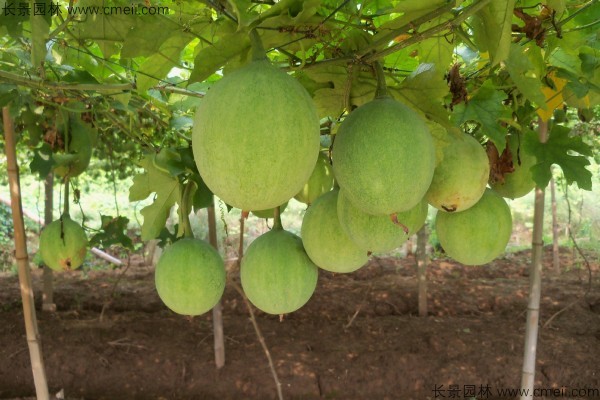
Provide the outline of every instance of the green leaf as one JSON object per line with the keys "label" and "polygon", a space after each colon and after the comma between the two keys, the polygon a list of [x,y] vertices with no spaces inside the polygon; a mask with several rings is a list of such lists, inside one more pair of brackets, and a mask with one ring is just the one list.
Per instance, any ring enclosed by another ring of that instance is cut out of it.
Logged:
{"label": "green leaf", "polygon": [[225,36],[215,43],[200,50],[197,55],[194,61],[194,68],[187,83],[202,82],[216,71],[237,56],[250,48],[250,43],[248,33],[244,31],[240,31]]}
{"label": "green leaf", "polygon": [[174,177],[176,177],[186,172],[186,168],[182,160],[180,153],[176,149],[172,148],[165,147],[160,150],[153,158],[153,163],[156,168]]}
{"label": "green leaf", "polygon": [[207,186],[202,179],[199,174],[195,174],[190,178],[193,179],[197,186],[197,189],[194,194],[192,201],[193,207],[195,211],[214,205],[213,194]]}
{"label": "green leaf", "polygon": [[443,106],[443,99],[449,92],[449,88],[446,82],[436,69],[436,66],[432,64],[421,64],[416,71],[404,80],[397,88],[393,87],[389,89],[398,98],[403,100],[415,109],[419,110],[428,118],[444,126],[448,126],[448,114],[446,110]]}
{"label": "green leaf", "polygon": [[545,1],[548,7],[556,11],[557,15],[557,16],[561,16],[564,12],[566,8],[565,1],[566,0],[547,0]]}
{"label": "green leaf", "polygon": [[190,35],[185,33],[177,32],[177,34],[167,39],[158,52],[145,60],[138,69],[137,88],[138,92],[143,93],[150,88],[157,84],[159,81],[164,79],[172,68],[179,65],[180,55],[183,50],[194,38]]}
{"label": "green leaf", "polygon": [[373,99],[376,87],[376,82],[372,73],[364,72],[360,72],[352,75],[346,66],[324,65],[323,66],[307,69],[300,74],[300,80],[308,89],[312,93],[318,113],[320,117],[332,117],[337,118],[346,109],[351,109],[359,106]]}
{"label": "green leaf", "polygon": [[[79,41],[90,40],[95,41],[98,45],[104,57],[107,59],[118,52],[120,44],[125,41],[125,39],[136,24],[138,20],[137,15],[130,15],[123,13],[99,13],[88,13],[83,23],[77,24],[73,30]],[[81,9],[89,6],[88,10],[97,7],[100,9],[105,6],[105,0],[79,0],[77,6]]]}
{"label": "green leaf", "polygon": [[0,27],[5,26],[8,32],[13,38],[18,39],[22,38],[22,24],[30,18],[26,15],[21,15],[20,8],[23,3],[29,10],[29,3],[21,2],[17,2],[10,0],[0,0]]}
{"label": "green leaf", "polygon": [[580,189],[588,190],[592,190],[592,174],[586,167],[591,164],[587,157],[592,157],[592,148],[584,142],[580,136],[569,136],[570,129],[561,125],[555,124],[549,134],[549,140],[545,143],[539,142],[535,135],[526,135],[524,139],[526,144],[537,159],[537,164],[531,168],[534,179],[538,187],[545,188],[548,184],[551,178],[551,166],[556,163],[562,170],[568,186],[575,182]]}
{"label": "green leaf", "polygon": [[133,243],[130,237],[126,235],[129,219],[123,216],[113,217],[111,216],[101,215],[101,227],[98,233],[90,238],[90,245],[104,249],[108,249],[111,245],[119,245],[128,249],[133,250]]}
{"label": "green leaf", "polygon": [[7,105],[19,95],[18,91],[16,86],[12,84],[4,83],[0,83],[0,107],[3,107]]}
{"label": "green leaf", "polygon": [[519,90],[525,97],[539,106],[546,109],[546,99],[542,91],[541,77],[535,73],[534,67],[529,58],[528,54],[534,51],[538,51],[536,46],[532,48],[528,48],[515,43],[510,46],[510,55],[505,61],[508,72]]}
{"label": "green leaf", "polygon": [[146,199],[152,193],[156,193],[155,197],[152,204],[143,208],[140,212],[144,217],[141,234],[142,240],[146,241],[158,237],[165,225],[171,209],[181,197],[182,186],[178,179],[163,171],[157,169],[152,159],[154,155],[150,154],[145,157],[140,163],[146,172],[136,175],[133,179],[133,184],[130,188],[129,197],[129,201],[138,201]]}
{"label": "green leaf", "polygon": [[[31,60],[32,64],[36,70],[41,68],[47,53],[46,44],[50,27],[50,15],[36,15],[32,9],[30,18],[32,45],[31,52]],[[50,1],[37,1],[33,4],[36,7],[43,5],[44,10],[48,10],[50,6]]]}
{"label": "green leaf", "polygon": [[496,90],[491,80],[487,80],[481,86],[467,104],[462,103],[454,107],[454,112],[452,115],[452,121],[458,126],[468,121],[475,121],[481,124],[483,134],[487,136],[495,143],[498,148],[503,148],[505,144],[506,129],[500,125],[499,120],[510,116],[510,110],[505,107],[502,103],[506,95],[503,92]]}
{"label": "green leaf", "polygon": [[490,56],[490,60],[493,67],[508,57],[511,43],[512,27],[512,18],[515,0],[492,0],[487,7],[484,8],[475,15],[472,22],[475,42],[479,45],[481,52],[489,51]]}
{"label": "green leaf", "polygon": [[34,150],[34,155],[32,160],[29,166],[32,174],[36,174],[39,176],[40,180],[44,180],[48,174],[52,171],[55,162],[52,156],[52,150],[49,144],[43,143],[40,147]]}

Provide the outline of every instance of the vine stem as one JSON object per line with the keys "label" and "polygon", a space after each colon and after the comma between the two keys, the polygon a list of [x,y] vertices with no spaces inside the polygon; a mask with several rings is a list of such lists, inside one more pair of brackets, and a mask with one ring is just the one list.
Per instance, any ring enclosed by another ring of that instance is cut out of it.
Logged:
{"label": "vine stem", "polygon": [[[482,0],[467,7],[459,14],[456,17],[435,26],[421,33],[416,33],[409,38],[396,44],[386,48],[381,51],[368,54],[361,58],[361,59],[366,61],[374,59],[379,59],[409,46],[417,43],[429,38],[446,30],[450,30],[459,25],[472,15],[476,13],[488,5],[492,0]],[[413,24],[408,24],[409,28],[413,26]]]}
{"label": "vine stem", "polygon": [[280,207],[278,206],[274,208],[274,222],[273,229],[279,229],[279,230],[283,229],[281,220],[281,216]]}
{"label": "vine stem", "polygon": [[191,197],[191,192],[194,186],[194,182],[190,181],[186,183],[181,199],[181,210],[180,214],[182,219],[184,234],[184,238],[194,238],[194,236],[189,216],[191,209],[189,201],[190,195]]}
{"label": "vine stem", "polygon": [[387,87],[384,70],[380,62],[376,60],[373,64],[377,81],[376,95],[374,97],[379,98],[389,97],[389,93]]}
{"label": "vine stem", "polygon": [[279,400],[283,400],[284,399],[282,390],[282,386],[277,374],[271,354],[259,326],[254,313],[252,306],[246,296],[241,287],[235,282],[230,283],[242,298],[249,313],[252,324],[258,339],[265,354],[266,355],[271,373],[276,386],[277,395]]}
{"label": "vine stem", "polygon": [[391,31],[361,50],[357,55],[359,57],[363,57],[379,47],[387,44],[395,38],[402,34],[406,33],[418,26],[444,14],[451,11],[455,6],[456,1],[449,1],[448,3],[408,23],[397,29]]}
{"label": "vine stem", "polygon": [[[134,90],[135,88],[134,83],[110,84],[74,84],[62,82],[56,82],[45,80],[35,76],[30,76],[26,77],[6,71],[0,70],[0,80],[4,80],[17,85],[37,89],[71,90],[78,91],[113,92],[126,92]],[[162,92],[179,94],[188,96],[201,98],[205,96],[205,92],[198,92],[189,90],[175,86],[162,84],[154,87],[152,89]]]}
{"label": "vine stem", "polygon": [[261,40],[259,35],[256,29],[252,29],[249,33],[250,40],[252,49],[252,60],[255,61],[265,60],[267,59],[264,47]]}

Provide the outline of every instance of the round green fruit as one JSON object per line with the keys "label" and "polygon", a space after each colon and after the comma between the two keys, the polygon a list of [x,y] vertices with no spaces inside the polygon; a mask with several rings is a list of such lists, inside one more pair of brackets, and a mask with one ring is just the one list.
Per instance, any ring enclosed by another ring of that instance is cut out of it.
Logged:
{"label": "round green fruit", "polygon": [[310,177],[301,190],[293,197],[298,201],[309,205],[322,195],[332,190],[334,181],[333,170],[326,154],[320,153],[313,171]]}
{"label": "round green fruit", "polygon": [[426,199],[431,205],[440,210],[450,212],[458,212],[466,210],[478,202],[485,190],[488,182],[490,169],[489,162],[486,152],[477,140],[471,136],[465,134],[458,138],[452,138],[452,142],[444,148],[443,160],[436,167],[431,184],[426,195]]}
{"label": "round green fruit", "polygon": [[519,146],[519,137],[516,135],[508,135],[507,140],[512,156],[514,172],[504,174],[504,181],[495,182],[490,185],[497,193],[504,197],[514,199],[519,198],[524,196],[533,190],[535,186],[531,169],[537,162],[536,157],[528,152],[528,149],[523,142]]}
{"label": "round green fruit", "polygon": [[192,137],[193,154],[201,176],[211,191],[228,204],[246,211],[269,209],[280,205],[294,196],[303,186],[313,171],[319,152],[319,119],[312,100],[304,88],[293,78],[275,67],[266,59],[251,63],[226,75],[211,88],[201,102],[195,115]]}
{"label": "round green fruit", "polygon": [[388,215],[409,210],[420,202],[430,185],[435,167],[435,153],[434,144],[429,129],[423,120],[412,110],[390,97],[380,97],[357,108],[343,121],[336,135],[333,147],[333,167],[335,178],[352,204],[363,212],[374,215]]}
{"label": "round green fruit", "polygon": [[166,306],[176,313],[184,315],[201,315],[214,307],[221,297],[224,291],[226,279],[226,274],[223,260],[217,251],[207,243],[201,240],[186,238],[178,241],[165,249],[156,266],[155,273],[155,284],[159,296]]}
{"label": "round green fruit", "polygon": [[319,197],[307,210],[303,219],[301,230],[301,234],[305,249],[312,261],[318,266],[325,270],[340,273],[347,273],[355,271],[364,265],[368,260],[368,255],[366,250],[360,248],[343,230],[338,217],[337,207],[339,190],[333,190]]}
{"label": "round green fruit", "polygon": [[[423,225],[427,217],[428,205],[424,199],[411,209],[402,213],[398,213],[395,217],[399,223],[395,223],[390,216],[375,216],[367,214],[354,207],[351,202],[347,199],[342,189],[338,196],[337,211],[341,227],[344,231],[358,247],[365,251],[381,253],[390,251],[402,245],[407,239],[418,231]],[[407,228],[408,233],[404,232]]]}
{"label": "round green fruit", "polygon": [[[275,209],[273,208],[269,208],[271,209],[252,211],[252,212],[256,217],[261,218],[266,218],[264,219],[272,218],[274,217],[274,213]],[[283,213],[286,208],[287,208],[288,203],[286,200],[286,202],[279,206],[280,214]]]}
{"label": "round green fruit", "polygon": [[280,228],[276,227],[253,241],[249,246],[242,260],[240,270],[241,283],[244,291],[249,300],[259,309],[267,313],[276,315],[290,313],[298,309],[308,302],[316,287],[318,276],[318,268],[310,259],[304,250],[301,239],[297,236]]}
{"label": "round green fruit", "polygon": [[40,235],[39,248],[43,262],[50,268],[56,271],[74,270],[80,267],[84,261],[87,250],[88,242],[85,232],[82,227],[68,216],[63,216],[61,219],[54,221],[45,227]]}
{"label": "round green fruit", "polygon": [[512,219],[510,209],[503,198],[490,189],[486,189],[484,195],[474,206],[462,212],[453,213],[437,212],[435,227],[440,244],[449,256],[457,261],[466,265],[481,265],[489,262],[503,253],[510,238],[512,230]]}

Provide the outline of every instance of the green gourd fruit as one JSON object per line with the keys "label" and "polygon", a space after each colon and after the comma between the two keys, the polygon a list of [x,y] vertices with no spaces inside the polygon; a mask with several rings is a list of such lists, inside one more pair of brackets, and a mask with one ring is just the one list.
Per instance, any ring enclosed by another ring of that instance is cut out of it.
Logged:
{"label": "green gourd fruit", "polygon": [[242,259],[240,270],[241,285],[250,302],[259,309],[266,313],[278,315],[289,313],[297,310],[307,303],[315,290],[318,277],[318,268],[310,259],[304,249],[300,237],[282,229],[276,223],[275,227],[270,231],[260,236],[249,245]]}
{"label": "green gourd fruit", "polygon": [[[341,190],[338,196],[337,210],[340,223],[343,230],[352,240],[357,245],[363,250],[377,253],[388,252],[402,245],[407,239],[418,231],[423,225],[427,217],[428,205],[424,199],[411,209],[395,215],[394,220],[388,216],[375,216],[367,214],[354,207]],[[408,233],[404,232],[407,228]]]}
{"label": "green gourd fruit", "polygon": [[504,197],[512,199],[523,197],[535,188],[535,184],[532,173],[530,169],[537,163],[536,157],[530,153],[523,140],[520,145],[518,135],[509,135],[507,138],[508,145],[511,153],[514,171],[509,173],[504,174],[504,181],[498,181],[490,184],[491,188]]}
{"label": "green gourd fruit", "polygon": [[505,200],[491,189],[487,189],[481,199],[473,206],[465,211],[453,213],[437,212],[435,227],[440,244],[449,256],[457,261],[466,265],[480,265],[488,263],[503,253],[510,238],[512,230],[512,219],[510,210]]}
{"label": "green gourd fruit", "polygon": [[439,210],[450,212],[458,212],[463,211],[474,205],[482,196],[487,186],[490,170],[489,161],[485,150],[476,139],[464,133],[460,138],[452,137],[451,143],[443,149],[444,156],[442,161],[436,166],[432,181],[425,198],[429,203]]}
{"label": "green gourd fruit", "polygon": [[84,229],[67,215],[63,215],[60,219],[52,222],[45,227],[40,234],[39,249],[42,259],[47,266],[53,270],[58,271],[74,270],[81,266],[85,258],[88,245],[88,241]]}
{"label": "green gourd fruit", "polygon": [[158,294],[165,305],[175,313],[194,316],[204,314],[215,306],[220,299],[224,291],[226,279],[226,274],[223,260],[217,251],[207,243],[201,240],[189,238],[185,238],[178,241],[166,248],[156,265],[155,274],[155,283]]}
{"label": "green gourd fruit", "polygon": [[317,162],[310,177],[301,190],[293,197],[298,201],[310,205],[320,196],[332,190],[334,182],[333,170],[328,158],[325,154],[321,152],[318,157]]}
{"label": "green gourd fruit", "polygon": [[365,265],[368,260],[368,250],[361,249],[343,230],[338,217],[338,200],[339,190],[333,190],[319,197],[307,210],[303,219],[301,230],[301,235],[306,251],[313,262],[322,269],[333,272],[342,273],[352,272]]}
{"label": "green gourd fruit", "polygon": [[312,99],[303,87],[292,77],[274,66],[264,56],[228,74],[212,86],[200,104],[195,115],[192,136],[193,152],[201,177],[211,191],[229,205],[246,211],[270,209],[280,205],[298,193],[311,175],[319,153],[319,119]]}
{"label": "green gourd fruit", "polygon": [[369,215],[388,215],[409,210],[417,205],[424,196],[432,180],[435,164],[435,150],[433,140],[428,127],[422,118],[414,111],[389,96],[381,96],[357,108],[341,123],[333,145],[333,168],[335,177],[339,185],[353,205]]}

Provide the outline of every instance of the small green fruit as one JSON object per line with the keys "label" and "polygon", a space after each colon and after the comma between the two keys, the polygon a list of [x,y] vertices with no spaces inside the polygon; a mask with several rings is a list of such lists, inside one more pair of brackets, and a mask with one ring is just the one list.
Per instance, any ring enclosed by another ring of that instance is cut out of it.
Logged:
{"label": "small green fruit", "polygon": [[159,296],[166,306],[176,313],[186,315],[201,315],[214,307],[222,296],[225,287],[226,275],[223,259],[214,248],[204,241],[190,238],[177,241],[166,249],[158,261],[155,271],[155,284]]}
{"label": "small green fruit", "polygon": [[485,150],[476,139],[469,135],[464,134],[459,138],[453,138],[450,144],[444,148],[444,158],[436,167],[431,184],[426,195],[427,201],[439,210],[450,212],[458,212],[466,210],[478,202],[486,188],[490,170],[489,161]]}
{"label": "small green fruit", "polygon": [[74,270],[80,267],[84,261],[87,250],[88,242],[85,232],[82,227],[68,216],[64,215],[58,220],[54,221],[45,227],[41,233],[40,237],[39,248],[42,259],[47,266],[56,271]]}
{"label": "small green fruit", "polygon": [[297,236],[280,228],[275,228],[256,239],[250,244],[242,260],[240,270],[241,284],[248,299],[259,309],[267,313],[276,315],[290,313],[297,310],[307,303],[316,288],[318,276],[318,268],[310,259],[304,250],[301,239]]}
{"label": "small green fruit", "polygon": [[503,253],[510,238],[512,230],[512,219],[510,209],[503,198],[490,189],[486,189],[484,194],[477,204],[464,211],[455,213],[437,212],[435,227],[440,244],[449,256],[457,261],[466,265],[481,265],[489,262]]}
{"label": "small green fruit", "polygon": [[325,154],[320,153],[313,171],[309,179],[302,189],[294,198],[300,202],[310,205],[320,196],[332,190],[334,181],[333,170],[328,158]]}
{"label": "small green fruit", "polygon": [[[340,223],[343,230],[362,250],[379,253],[390,251],[402,245],[407,239],[418,231],[423,225],[427,216],[428,204],[424,199],[410,210],[401,213],[397,213],[395,217],[400,224],[396,224],[390,216],[375,216],[367,214],[354,207],[351,203],[345,196],[343,190],[341,190],[338,197],[337,210]],[[408,233],[405,232],[404,228],[408,229]]]}
{"label": "small green fruit", "polygon": [[530,154],[524,140],[519,146],[519,137],[516,135],[508,135],[507,140],[512,156],[514,172],[504,174],[504,181],[495,182],[490,185],[497,193],[504,197],[514,199],[519,198],[524,196],[533,190],[535,186],[531,169],[537,162],[536,156]]}
{"label": "small green fruit", "polygon": [[331,272],[344,273],[352,272],[363,266],[368,260],[367,251],[360,248],[343,230],[338,217],[338,206],[337,208],[339,190],[334,190],[319,197],[307,210],[302,223],[301,234],[305,249],[312,261],[321,268]]}

